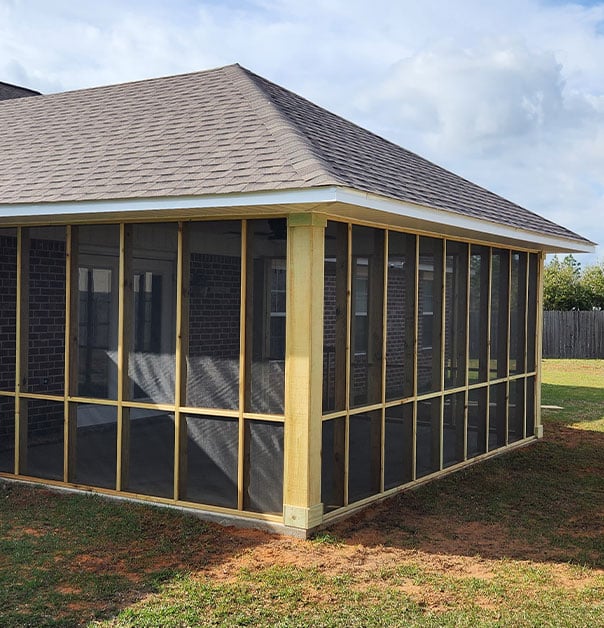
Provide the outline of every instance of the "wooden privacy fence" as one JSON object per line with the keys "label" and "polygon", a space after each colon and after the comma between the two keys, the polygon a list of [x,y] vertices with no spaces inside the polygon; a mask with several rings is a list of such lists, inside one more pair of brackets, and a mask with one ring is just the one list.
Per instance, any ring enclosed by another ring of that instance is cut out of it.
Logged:
{"label": "wooden privacy fence", "polygon": [[600,311],[545,311],[543,323],[543,358],[553,358],[604,359],[604,310]]}

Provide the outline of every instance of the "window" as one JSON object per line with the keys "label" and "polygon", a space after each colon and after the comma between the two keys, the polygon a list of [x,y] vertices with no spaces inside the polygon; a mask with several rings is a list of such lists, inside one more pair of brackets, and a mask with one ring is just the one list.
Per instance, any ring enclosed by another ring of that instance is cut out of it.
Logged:
{"label": "window", "polygon": [[137,272],[134,276],[134,351],[159,353],[161,349],[160,344],[162,335],[161,322],[162,287],[162,276],[151,272]]}
{"label": "window", "polygon": [[431,350],[433,343],[433,327],[434,305],[434,274],[432,270],[428,270],[420,269],[420,285],[422,289],[420,294],[421,304],[421,319],[420,323],[421,335],[420,349],[424,350]]}
{"label": "window", "polygon": [[87,266],[79,267],[79,325],[78,344],[79,348],[78,375],[78,384],[79,394],[86,397],[107,398],[109,394],[110,362],[108,355],[112,347],[112,316],[113,312],[112,295],[112,269]]}
{"label": "window", "polygon": [[355,352],[356,355],[363,355],[367,353],[368,341],[368,310],[369,290],[368,267],[369,262],[367,258],[357,258],[354,264],[353,287],[354,300],[353,309],[354,318]]}
{"label": "window", "polygon": [[285,358],[285,333],[286,311],[286,260],[282,259],[271,259],[267,266],[269,275],[267,279],[269,303],[267,310],[268,316],[268,323],[267,327],[268,331],[266,340],[267,344],[267,351],[269,359],[277,359],[281,360]]}

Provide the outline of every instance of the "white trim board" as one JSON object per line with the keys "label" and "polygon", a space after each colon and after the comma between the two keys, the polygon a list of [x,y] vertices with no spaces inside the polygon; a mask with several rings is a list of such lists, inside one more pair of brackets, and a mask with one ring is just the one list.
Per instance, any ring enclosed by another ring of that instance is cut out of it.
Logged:
{"label": "white trim board", "polygon": [[334,213],[343,217],[354,217],[366,210],[380,214],[378,222],[388,224],[387,215],[393,215],[400,219],[413,223],[416,230],[423,222],[426,230],[445,235],[472,236],[482,240],[510,241],[532,246],[548,252],[572,252],[595,253],[595,246],[592,242],[543,233],[468,216],[456,212],[437,209],[340,186],[326,186],[317,188],[196,196],[78,201],[20,204],[0,204],[0,225],[10,226],[16,224],[19,218],[31,219],[49,217],[97,215],[113,213],[204,211],[211,209],[229,209],[244,208],[248,211],[257,206],[270,207],[297,205],[296,211],[300,211],[300,205],[309,205],[309,210],[320,211],[322,205],[330,205],[328,213],[333,213],[333,204],[340,204],[351,212]]}

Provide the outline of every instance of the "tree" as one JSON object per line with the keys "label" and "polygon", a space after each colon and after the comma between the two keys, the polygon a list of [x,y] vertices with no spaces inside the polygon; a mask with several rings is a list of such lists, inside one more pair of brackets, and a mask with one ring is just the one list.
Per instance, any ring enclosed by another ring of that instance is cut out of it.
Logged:
{"label": "tree", "polygon": [[584,304],[583,291],[581,284],[581,264],[571,255],[567,255],[561,262],[556,255],[544,268],[544,310],[562,310],[583,309]]}
{"label": "tree", "polygon": [[581,276],[581,284],[585,299],[591,308],[599,308],[604,309],[604,259],[600,263],[586,267]]}
{"label": "tree", "polygon": [[594,308],[604,308],[604,261],[588,266],[582,271],[581,264],[571,255],[567,255],[561,262],[556,255],[544,268],[544,310],[590,310]]}

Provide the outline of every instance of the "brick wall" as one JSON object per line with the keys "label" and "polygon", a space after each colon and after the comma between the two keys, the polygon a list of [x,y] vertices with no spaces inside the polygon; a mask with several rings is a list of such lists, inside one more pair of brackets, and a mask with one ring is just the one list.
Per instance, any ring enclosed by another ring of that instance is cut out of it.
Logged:
{"label": "brick wall", "polygon": [[189,348],[187,380],[187,404],[203,407],[218,407],[236,409],[238,405],[240,318],[241,262],[240,257],[192,253],[190,267]]}
{"label": "brick wall", "polygon": [[336,322],[336,266],[334,262],[326,262],[324,266],[324,314],[323,337],[323,407],[324,411],[333,410],[335,406],[335,344]]}
{"label": "brick wall", "polygon": [[32,392],[62,395],[64,386],[65,282],[65,244],[61,241],[32,239],[30,247],[29,323],[29,350],[27,391]]}
{"label": "brick wall", "polygon": [[[387,292],[387,351],[386,390],[387,398],[403,396],[402,383],[405,370],[413,367],[413,363],[406,363],[405,355],[406,313],[405,308],[412,307],[413,295],[406,295],[405,276],[402,268],[390,267],[388,271]],[[411,305],[407,302],[411,298]]]}
{"label": "brick wall", "polygon": [[[64,387],[65,281],[65,243],[61,241],[40,239],[32,239],[30,243],[29,271],[30,275],[29,290],[29,345],[27,390],[31,392],[62,395]],[[62,437],[63,423],[63,406],[55,402],[38,401],[29,404],[28,419],[28,433],[30,439],[47,441]]]}
{"label": "brick wall", "polygon": [[239,358],[240,301],[241,261],[238,257],[192,253],[190,269],[191,269],[189,335],[189,355],[207,355],[217,358]]}

